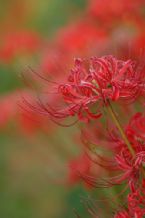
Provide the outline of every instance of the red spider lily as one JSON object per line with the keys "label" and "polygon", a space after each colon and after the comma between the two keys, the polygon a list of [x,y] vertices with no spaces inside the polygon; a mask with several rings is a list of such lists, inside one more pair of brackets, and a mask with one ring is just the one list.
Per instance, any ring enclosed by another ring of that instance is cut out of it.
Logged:
{"label": "red spider lily", "polygon": [[141,190],[145,187],[141,187],[140,189],[134,190],[129,194],[128,193],[127,202],[127,209],[124,210],[119,212],[115,215],[115,218],[129,218],[133,217],[138,218],[143,218],[145,214],[145,195],[143,194],[142,193],[143,190]]}
{"label": "red spider lily", "polygon": [[[71,64],[72,58],[75,56],[87,56],[87,58],[89,54],[97,54],[103,51],[106,46],[107,46],[108,38],[108,33],[107,33],[104,28],[98,27],[88,18],[86,18],[74,24],[70,25],[69,25],[59,31],[57,37],[54,41],[52,46],[48,45],[49,46],[45,49],[43,54],[42,55],[41,67],[42,71],[46,72],[50,75],[52,74],[56,74],[58,76],[63,75],[67,73],[68,66],[72,65]],[[67,67],[66,65],[67,62]]]}
{"label": "red spider lily", "polygon": [[112,0],[108,2],[107,0],[103,1],[103,2],[100,0],[90,0],[90,5],[89,10],[91,14],[101,21],[106,21],[111,23],[112,21],[115,22],[119,19],[120,22],[120,17],[125,19],[127,16],[131,17],[131,15],[136,15],[140,13],[140,8],[144,6],[144,1],[142,0],[136,0],[132,2],[131,0],[127,1],[127,2],[124,0],[117,0],[119,1]]}
{"label": "red spider lily", "polygon": [[6,96],[1,97],[0,102],[1,113],[0,116],[0,128],[4,127],[12,118],[15,118],[16,112],[15,114],[16,110],[16,107],[15,96],[11,94],[12,95]]}
{"label": "red spider lily", "polygon": [[86,173],[86,174],[90,173],[90,169],[92,164],[91,162],[85,154],[81,155],[81,156],[76,158],[69,162],[69,182],[72,183],[70,184],[75,183],[81,180],[81,176],[80,178],[79,173]]}
{"label": "red spider lily", "polygon": [[[97,180],[94,176],[88,175],[84,173],[80,174],[80,177],[85,180],[85,182],[94,187],[107,187],[120,184],[125,183],[131,188],[132,186],[139,187],[140,183],[140,179],[142,175],[143,171],[143,166],[145,163],[145,145],[144,138],[139,137],[138,132],[133,131],[134,123],[138,118],[142,117],[137,114],[129,121],[129,123],[124,130],[129,141],[135,152],[133,157],[126,145],[124,141],[118,136],[109,132],[111,140],[107,140],[110,138],[106,138],[104,134],[104,140],[99,139],[99,134],[97,134],[97,131],[91,131],[94,129],[90,128],[88,129],[92,132],[90,134],[86,132],[83,136],[83,141],[89,152],[88,156],[93,163],[97,164],[102,167],[109,172],[113,171],[118,173],[114,176],[103,179]],[[106,152],[109,147],[112,152],[113,157],[107,158],[104,153],[98,154],[96,153],[100,144],[100,149],[104,149],[106,146]],[[90,145],[94,145],[92,152],[91,149],[92,149]],[[94,133],[94,137],[90,136]],[[95,136],[97,138],[95,141]],[[95,150],[93,153],[94,148]],[[106,139],[106,143],[105,140]]]}
{"label": "red spider lily", "polygon": [[140,191],[141,190],[137,190],[134,192],[129,194],[128,197],[128,206],[130,214],[130,215],[134,216],[133,215],[139,218],[142,218],[145,214],[145,207],[144,209],[145,201],[145,196],[141,196]]}
{"label": "red spider lily", "polygon": [[[67,81],[63,84],[58,85],[58,93],[63,97],[64,101],[67,106],[63,109],[58,110],[54,108],[47,105],[39,108],[40,112],[41,113],[49,115],[54,118],[60,119],[65,117],[77,115],[79,119],[87,121],[91,119],[95,119],[100,117],[101,115],[100,109],[103,105],[107,105],[108,100],[115,101],[120,99],[129,102],[133,102],[138,97],[144,93],[145,89],[145,85],[144,68],[136,65],[133,61],[129,60],[125,61],[119,60],[114,57],[110,55],[99,58],[95,57],[88,60],[76,59],[74,67],[70,72]],[[97,103],[99,108],[93,112],[91,110],[91,106]]]}
{"label": "red spider lily", "polygon": [[118,212],[114,217],[115,218],[130,218],[130,215],[126,212],[128,211],[123,210],[125,211]]}
{"label": "red spider lily", "polygon": [[69,26],[61,31],[60,32],[58,36],[58,42],[57,42],[59,47],[66,52],[68,52],[72,55],[85,53],[86,49],[88,54],[91,47],[91,51],[92,49],[94,46],[94,44],[97,48],[97,50],[100,46],[100,44],[102,45],[106,43],[107,37],[107,35],[106,30],[100,27],[99,28],[93,24],[94,23],[88,20],[90,19],[86,19],[82,21],[73,25]]}
{"label": "red spider lily", "polygon": [[[132,45],[133,44],[132,48],[133,46],[132,51],[133,53],[134,51],[135,55],[137,55],[139,50],[144,49],[145,41],[145,32],[141,30],[145,30],[143,29],[145,28],[141,29],[137,35],[133,40],[133,41]],[[144,23],[143,24],[144,26]]]}
{"label": "red spider lily", "polygon": [[40,41],[41,43],[40,37],[36,33],[28,31],[16,31],[18,32],[11,33],[4,35],[2,40],[3,42],[0,46],[0,60],[5,61],[9,61],[13,59],[17,54],[30,54],[35,52],[40,46]]}
{"label": "red spider lily", "polygon": [[145,145],[144,138],[141,137],[135,129],[133,129],[135,123],[134,122],[139,118],[143,118],[140,113],[138,113],[130,119],[130,121],[126,128],[126,130],[125,132],[128,139],[135,152],[136,153],[132,156],[129,151],[124,142],[120,139],[111,135],[112,139],[116,145],[117,146],[112,147],[112,148],[116,154],[115,155],[115,162],[116,162],[118,166],[116,169],[120,170],[124,173],[118,177],[115,177],[113,181],[117,183],[121,183],[125,181],[127,181],[129,185],[131,181],[132,182],[136,185],[138,186],[139,184],[140,175],[142,174],[142,166],[144,165],[145,161]]}
{"label": "red spider lily", "polygon": [[127,130],[129,135],[129,131],[131,135],[132,133],[132,138],[134,138],[138,140],[142,145],[142,147],[145,146],[143,142],[145,138],[145,115],[142,115],[144,114],[138,112],[138,113],[135,114],[130,121],[130,122],[127,128]]}
{"label": "red spider lily", "polygon": [[118,100],[120,97],[120,99],[129,100],[133,101],[134,100],[140,95],[143,90],[144,92],[144,73],[143,69],[137,68],[137,66],[134,62],[130,60],[124,61],[118,60],[112,56],[104,56],[106,57],[98,58],[93,58],[93,74],[95,82],[99,88],[99,92],[102,98],[106,101],[106,99],[110,99],[114,101]]}
{"label": "red spider lily", "polygon": [[[39,114],[34,111],[27,111],[27,109],[23,107],[23,111],[20,111],[20,107],[18,104],[19,100],[20,102],[21,95],[20,97],[20,92],[32,101],[34,98],[33,94],[32,93],[27,91],[27,92],[23,90],[23,91],[18,90],[10,94],[8,94],[0,98],[0,106],[1,110],[0,119],[0,128],[1,128],[5,127],[8,123],[13,122],[15,121],[18,125],[19,129],[20,130],[24,133],[31,135],[37,132],[38,130],[43,129],[43,130],[48,132],[48,129],[50,132],[50,127],[45,119]],[[51,128],[52,130],[52,126],[51,124]]]}
{"label": "red spider lily", "polygon": [[134,184],[138,184],[139,179],[142,165],[142,158],[138,157],[135,158],[135,160],[130,161],[126,158],[122,156],[118,155],[116,155],[115,159],[118,165],[118,168],[124,173],[117,178],[115,178],[116,182],[115,180],[116,183],[121,183],[125,181],[126,179],[128,183],[133,182]]}
{"label": "red spider lily", "polygon": [[63,53],[61,50],[61,49],[53,47],[53,49],[50,48],[45,51],[42,55],[41,60],[41,65],[40,67],[42,72],[43,72],[47,75],[52,76],[56,75],[57,77],[61,77],[61,81],[63,76],[64,78],[65,71],[64,69],[65,63],[69,63],[70,61],[70,54],[66,52]]}

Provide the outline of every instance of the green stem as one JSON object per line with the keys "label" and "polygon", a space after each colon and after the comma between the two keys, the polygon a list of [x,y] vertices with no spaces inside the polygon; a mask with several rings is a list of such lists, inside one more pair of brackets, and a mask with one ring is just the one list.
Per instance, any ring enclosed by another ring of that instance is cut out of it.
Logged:
{"label": "green stem", "polygon": [[133,157],[135,154],[135,153],[130,143],[127,138],[121,125],[116,115],[115,111],[114,111],[112,106],[110,102],[108,100],[108,104],[106,108],[107,108],[107,110],[111,116],[120,133],[123,139],[129,150]]}
{"label": "green stem", "polygon": [[[108,100],[108,106],[106,107],[112,118],[119,131],[121,135],[129,150],[133,157],[135,156],[135,152],[132,147],[126,136],[120,123],[117,117],[115,112],[114,111],[112,106],[110,102]],[[141,171],[143,175],[144,179],[145,177],[145,171],[143,166],[142,165]]]}

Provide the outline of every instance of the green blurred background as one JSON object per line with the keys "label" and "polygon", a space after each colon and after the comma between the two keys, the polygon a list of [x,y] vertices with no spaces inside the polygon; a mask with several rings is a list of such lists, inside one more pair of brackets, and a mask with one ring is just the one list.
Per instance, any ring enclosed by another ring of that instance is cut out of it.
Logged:
{"label": "green blurred background", "polygon": [[[59,140],[54,136],[48,139],[46,134],[40,133],[35,136],[28,137],[20,131],[19,131],[16,123],[13,121],[6,126],[0,129],[0,217],[4,218],[68,218],[75,217],[73,210],[75,208],[83,215],[83,206],[80,201],[80,196],[84,195],[83,187],[78,185],[71,187],[55,183],[50,175],[51,174],[58,179],[59,177],[57,174],[58,167],[54,167],[49,157],[57,159],[58,163],[63,169],[67,167],[67,162],[62,150],[58,155],[58,150],[54,148],[60,139]],[[79,18],[83,12],[86,6],[86,0],[13,0],[0,0],[0,18],[1,34],[3,34],[3,29],[5,29],[5,23],[11,27],[16,22],[19,29],[30,29],[37,32],[47,40],[53,39],[61,27]],[[0,63],[0,91],[1,97],[14,92],[19,87],[23,87],[24,85],[20,77],[20,71],[32,63],[37,63],[37,58],[32,57],[25,59],[17,59],[9,63]],[[19,20],[21,16],[21,12],[15,15],[11,11],[14,6],[15,3],[18,7],[25,7],[24,14],[25,19]],[[68,134],[71,134],[71,130],[65,130],[68,131],[67,138],[63,135],[62,142],[67,147],[68,143],[72,149],[73,146]],[[57,132],[61,131],[58,127]],[[7,17],[10,20],[7,22]],[[60,177],[63,175],[60,172]]]}

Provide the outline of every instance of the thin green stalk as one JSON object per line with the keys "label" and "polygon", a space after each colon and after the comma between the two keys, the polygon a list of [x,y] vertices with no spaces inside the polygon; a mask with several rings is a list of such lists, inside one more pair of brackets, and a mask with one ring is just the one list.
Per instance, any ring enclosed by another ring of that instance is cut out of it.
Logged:
{"label": "thin green stalk", "polygon": [[[119,131],[121,135],[129,150],[133,157],[135,156],[135,152],[132,147],[126,136],[122,127],[116,115],[115,111],[114,111],[112,106],[110,102],[108,100],[108,106],[106,107],[113,120]],[[145,177],[145,170],[143,166],[142,165],[141,171],[144,177]]]}
{"label": "thin green stalk", "polygon": [[107,108],[106,106],[108,112],[111,116],[113,120],[113,121],[117,127],[123,139],[129,150],[133,157],[135,154],[135,153],[130,143],[127,138],[121,125],[116,115],[115,111],[114,111],[112,106],[110,102],[108,100],[108,103]]}

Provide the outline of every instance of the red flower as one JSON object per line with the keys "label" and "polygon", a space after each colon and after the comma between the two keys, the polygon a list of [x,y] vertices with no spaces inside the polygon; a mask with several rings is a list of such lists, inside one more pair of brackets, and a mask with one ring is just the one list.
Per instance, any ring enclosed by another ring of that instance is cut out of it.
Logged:
{"label": "red flower", "polygon": [[128,205],[127,204],[127,209],[124,210],[119,212],[115,215],[115,218],[129,218],[133,217],[138,218],[143,218],[145,214],[145,196],[142,194],[141,194],[143,187],[140,187],[142,188],[133,191],[129,194],[128,195],[127,201]]}
{"label": "red flower", "polygon": [[109,0],[111,1],[105,0],[104,1],[98,0],[90,0],[90,3],[89,10],[92,15],[97,17],[97,19],[98,19],[106,24],[110,23],[112,26],[112,21],[115,22],[121,18],[131,17],[132,15],[135,16],[135,15],[137,16],[140,12],[140,8],[143,7],[144,7],[144,1],[142,0],[133,0],[135,1],[127,0],[129,1],[121,0]]}
{"label": "red flower", "polygon": [[[115,101],[120,99],[125,101],[130,102],[134,101],[137,97],[143,94],[145,90],[145,74],[142,68],[130,60],[125,61],[116,59],[116,58],[110,55],[99,58],[93,57],[88,60],[76,59],[74,67],[71,69],[70,73],[66,82],[61,84],[57,86],[58,93],[63,98],[64,102],[67,106],[61,109],[55,109],[58,107],[51,107],[47,105],[45,106],[39,107],[39,111],[44,114],[50,115],[50,117],[59,119],[64,118],[71,116],[77,115],[79,119],[87,121],[90,119],[95,119],[101,116],[100,108],[105,105],[107,105],[108,100]],[[92,113],[92,105],[95,105],[96,109]]]}
{"label": "red flower", "polygon": [[91,171],[90,170],[92,164],[91,162],[85,154],[81,155],[82,156],[75,158],[77,159],[72,159],[74,160],[70,161],[69,166],[69,179],[70,183],[75,183],[81,180],[81,178],[79,174],[81,173],[82,174],[87,174]]}
{"label": "red flower", "polygon": [[127,211],[124,210],[119,212],[113,217],[116,218],[130,218],[130,216],[127,212]]}
{"label": "red flower", "polygon": [[4,39],[2,40],[3,42],[1,46],[0,47],[0,60],[5,61],[9,61],[13,59],[17,54],[30,54],[35,52],[40,46],[40,39],[37,33],[33,33],[28,31],[24,31],[20,32],[17,32],[4,35]]}
{"label": "red flower", "polygon": [[135,138],[139,141],[143,143],[143,142],[145,138],[145,115],[143,115],[143,114],[139,112],[135,114],[131,119],[129,124],[127,128],[128,133],[128,135],[130,131],[130,136],[131,134],[133,139],[133,137]]}
{"label": "red flower", "polygon": [[96,45],[96,47],[98,47],[106,42],[107,36],[107,34],[105,30],[100,27],[98,29],[91,21],[90,23],[89,19],[86,19],[82,22],[77,23],[74,25],[68,26],[68,27],[63,29],[59,34],[58,39],[58,45],[66,52],[77,53],[75,52],[83,53],[86,49],[88,53],[89,51],[90,47],[92,51],[92,46]]}
{"label": "red flower", "polygon": [[142,172],[142,167],[145,163],[145,142],[144,138],[143,131],[145,131],[144,124],[144,115],[143,117],[141,113],[137,113],[130,119],[129,123],[124,130],[129,142],[132,147],[134,151],[134,155],[132,156],[125,143],[118,136],[109,135],[112,137],[112,141],[114,141],[114,147],[111,148],[114,150],[115,156],[115,161],[118,167],[116,168],[122,172],[119,176],[112,179],[113,183],[121,183],[125,181],[127,182],[129,186],[132,184],[136,186],[140,185],[139,184],[139,179]]}
{"label": "red flower", "polygon": [[[107,187],[114,185],[118,185],[124,183],[128,185],[125,187],[130,187],[131,191],[133,188],[131,187],[139,187],[140,183],[140,178],[143,173],[143,166],[145,163],[145,144],[144,137],[141,137],[133,128],[135,125],[135,121],[139,118],[144,118],[136,114],[129,122],[124,131],[129,142],[132,148],[133,148],[134,154],[132,155],[126,144],[120,136],[115,132],[109,131],[110,139],[104,135],[103,140],[101,139],[101,135],[98,134],[98,132],[93,130],[93,128],[88,127],[88,134],[87,132],[83,134],[83,141],[88,151],[89,147],[88,158],[90,155],[90,159],[94,163],[98,164],[110,173],[116,172],[115,176],[111,176],[108,178],[97,181],[95,177],[87,175],[82,175],[83,179],[94,187],[104,186]],[[101,150],[106,151],[112,152],[113,156],[107,158],[105,152],[100,153],[102,154],[97,153]],[[95,149],[95,153],[93,158],[91,154],[91,149],[94,149]],[[101,129],[98,125],[99,130]],[[102,129],[103,133],[105,131]],[[102,149],[106,148],[106,150]],[[95,147],[93,148],[92,145]],[[139,123],[138,124],[140,127]]]}

